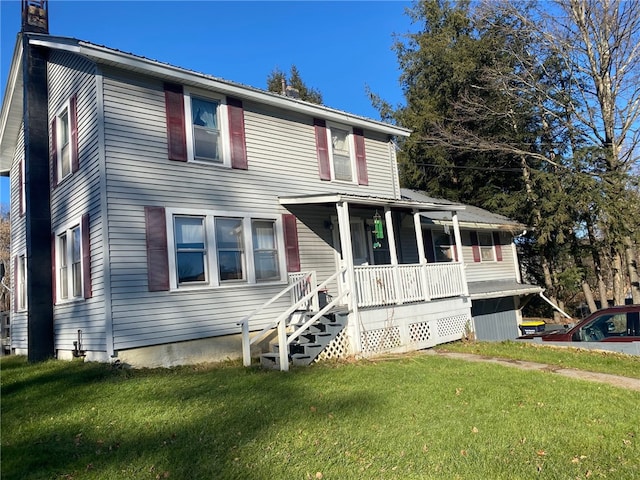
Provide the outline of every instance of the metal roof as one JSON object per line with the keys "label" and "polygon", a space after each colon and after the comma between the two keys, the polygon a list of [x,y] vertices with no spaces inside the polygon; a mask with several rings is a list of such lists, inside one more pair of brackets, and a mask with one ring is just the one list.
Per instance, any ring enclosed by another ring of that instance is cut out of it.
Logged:
{"label": "metal roof", "polygon": [[333,204],[340,202],[345,202],[360,205],[383,207],[385,206],[424,211],[443,211],[450,212],[463,210],[466,206],[449,202],[444,203],[436,202],[424,202],[402,198],[401,199],[385,197],[348,194],[344,193],[324,193],[320,194],[313,194],[298,196],[279,196],[279,202],[283,205]]}

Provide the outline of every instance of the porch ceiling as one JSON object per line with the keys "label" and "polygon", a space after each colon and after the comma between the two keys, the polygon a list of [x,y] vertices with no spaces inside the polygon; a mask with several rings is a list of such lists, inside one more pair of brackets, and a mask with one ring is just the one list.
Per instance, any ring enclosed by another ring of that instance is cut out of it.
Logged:
{"label": "porch ceiling", "polygon": [[457,211],[464,210],[464,205],[452,203],[422,202],[410,200],[400,200],[393,198],[367,196],[339,193],[327,193],[325,194],[314,194],[298,196],[280,196],[279,201],[281,205],[306,205],[333,204],[345,202],[351,204],[381,207],[391,207],[423,211]]}

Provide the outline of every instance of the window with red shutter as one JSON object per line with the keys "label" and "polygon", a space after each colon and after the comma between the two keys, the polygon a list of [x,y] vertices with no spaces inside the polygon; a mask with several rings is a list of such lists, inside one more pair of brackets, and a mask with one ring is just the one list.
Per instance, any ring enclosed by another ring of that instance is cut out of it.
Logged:
{"label": "window with red shutter", "polygon": [[184,94],[182,86],[168,83],[164,85],[168,150],[168,156],[169,160],[187,162],[187,149],[185,125]]}
{"label": "window with red shutter", "polygon": [[503,261],[502,249],[500,237],[500,233],[498,232],[493,232],[493,237],[495,252],[496,257],[496,261],[500,262]]}
{"label": "window with red shutter", "polygon": [[242,101],[231,97],[227,97],[227,104],[229,124],[231,164],[232,168],[247,170],[248,166],[246,147],[245,132],[244,113]]}
{"label": "window with red shutter", "polygon": [[477,232],[473,231],[469,233],[471,234],[470,235],[472,247],[473,261],[477,263],[482,261],[481,260],[480,249]]}
{"label": "window with red shutter", "polygon": [[358,128],[353,129],[355,152],[356,165],[358,185],[368,185],[368,174],[366,158],[364,138],[363,130]]}
{"label": "window with red shutter", "polygon": [[328,141],[326,125],[325,121],[321,119],[314,119],[314,124],[316,144],[316,148],[318,165],[319,175],[321,180],[331,180],[331,169],[330,165]]}
{"label": "window with red shutter", "polygon": [[163,207],[145,207],[146,235],[148,278],[148,285],[149,291],[164,291],[169,290],[169,276],[168,257],[167,236],[165,210]]}

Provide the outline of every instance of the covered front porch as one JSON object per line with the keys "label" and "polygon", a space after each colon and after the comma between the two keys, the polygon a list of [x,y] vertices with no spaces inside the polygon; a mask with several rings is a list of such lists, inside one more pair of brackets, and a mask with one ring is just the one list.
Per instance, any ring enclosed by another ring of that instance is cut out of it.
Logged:
{"label": "covered front porch", "polygon": [[328,316],[338,316],[345,327],[320,357],[333,358],[350,355],[364,356],[421,349],[462,338],[471,326],[471,306],[462,255],[451,255],[448,261],[429,263],[426,248],[434,247],[423,238],[423,213],[433,211],[450,212],[453,226],[449,249],[460,252],[463,247],[456,212],[464,206],[341,194],[279,197],[280,204],[296,217],[300,263],[300,272],[289,272],[289,286],[280,295],[291,294],[292,304],[280,317],[250,340],[250,317],[243,323],[245,364],[250,364],[249,352],[252,345],[272,331],[277,330],[278,367],[285,370],[292,359],[288,347],[301,339],[313,323]]}

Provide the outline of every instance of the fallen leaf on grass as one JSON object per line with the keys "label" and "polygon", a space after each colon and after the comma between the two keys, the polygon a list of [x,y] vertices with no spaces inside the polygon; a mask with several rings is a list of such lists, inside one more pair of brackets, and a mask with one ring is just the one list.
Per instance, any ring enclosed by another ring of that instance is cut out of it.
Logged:
{"label": "fallen leaf on grass", "polygon": [[473,434],[474,433],[478,433],[480,431],[477,429],[478,428],[474,426],[472,429]]}

